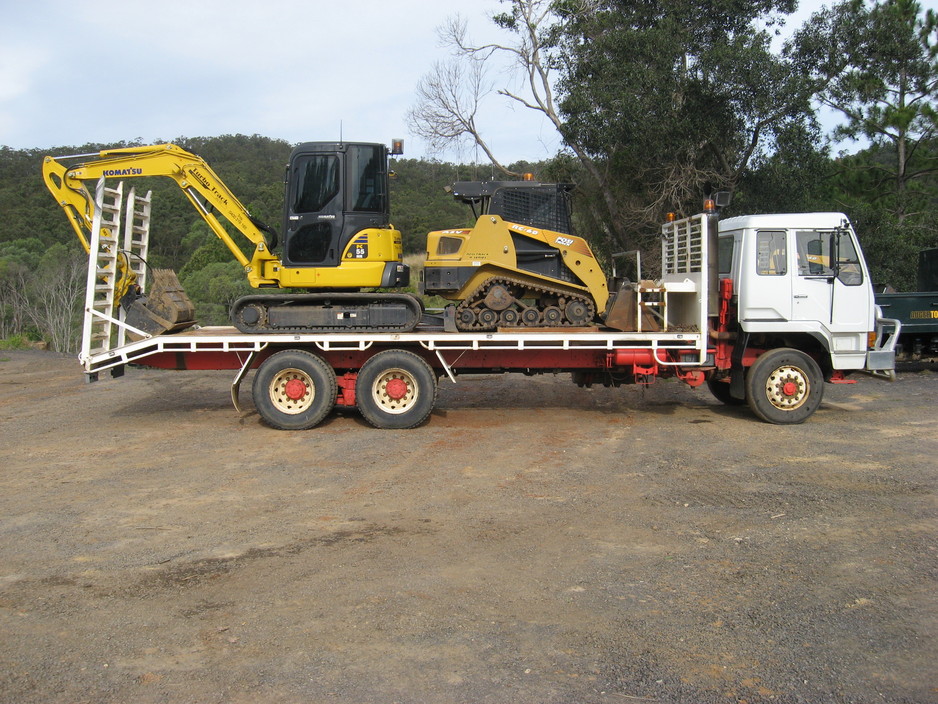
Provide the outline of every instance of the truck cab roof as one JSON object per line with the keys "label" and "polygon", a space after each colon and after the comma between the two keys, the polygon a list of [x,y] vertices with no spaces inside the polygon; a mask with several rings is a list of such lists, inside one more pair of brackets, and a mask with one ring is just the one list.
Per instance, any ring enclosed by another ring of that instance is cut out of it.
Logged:
{"label": "truck cab roof", "polygon": [[844,213],[834,212],[816,212],[814,213],[798,213],[737,216],[719,221],[719,231],[724,232],[741,229],[796,229],[800,228],[809,229],[832,229],[840,226],[849,221]]}

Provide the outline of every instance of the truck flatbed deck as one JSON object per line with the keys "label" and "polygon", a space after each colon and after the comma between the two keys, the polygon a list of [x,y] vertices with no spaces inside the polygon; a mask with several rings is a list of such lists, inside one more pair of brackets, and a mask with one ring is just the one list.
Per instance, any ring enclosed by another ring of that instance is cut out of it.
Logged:
{"label": "truck flatbed deck", "polygon": [[[505,330],[483,333],[448,333],[439,328],[420,328],[408,333],[243,334],[231,326],[212,326],[139,340],[92,355],[84,360],[86,374],[95,374],[129,364],[172,369],[237,369],[243,367],[245,354],[257,353],[266,349],[301,346],[314,347],[324,353],[347,352],[364,352],[374,347],[411,346],[423,349],[437,356],[445,366],[457,367],[458,359],[447,360],[445,352],[511,352],[568,351],[609,352],[629,349],[662,351],[659,363],[668,364],[664,351],[703,352],[703,335],[693,332],[632,333],[598,329],[557,330]],[[696,360],[686,358],[683,364],[701,364],[705,361],[699,353]],[[530,357],[517,361],[521,367],[530,366]]]}

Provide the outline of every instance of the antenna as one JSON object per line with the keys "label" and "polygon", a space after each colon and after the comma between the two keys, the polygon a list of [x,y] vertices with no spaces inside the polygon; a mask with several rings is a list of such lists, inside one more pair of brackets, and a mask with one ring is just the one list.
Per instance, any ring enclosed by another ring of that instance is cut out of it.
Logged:
{"label": "antenna", "polygon": [[339,144],[342,144],[344,140],[343,139],[343,122],[344,121],[340,120],[340,127]]}

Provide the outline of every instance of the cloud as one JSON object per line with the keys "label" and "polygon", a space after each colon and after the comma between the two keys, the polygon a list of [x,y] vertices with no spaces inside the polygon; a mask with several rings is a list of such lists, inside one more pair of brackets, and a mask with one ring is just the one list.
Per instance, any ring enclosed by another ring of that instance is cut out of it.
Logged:
{"label": "cloud", "polygon": [[[474,41],[488,41],[500,33],[487,18],[500,8],[498,0],[466,4],[464,0],[351,0],[329,3],[305,0],[205,0],[164,0],[158,4],[128,0],[87,0],[83,3],[48,0],[12,6],[0,29],[0,143],[18,148],[123,141],[168,139],[236,133],[260,134],[293,142],[338,138],[341,125],[346,140],[382,141],[409,136],[406,120],[417,82],[447,51],[439,46],[436,27],[458,12],[468,19]],[[521,110],[509,111],[492,95],[484,116],[505,159],[545,157],[548,153],[538,139],[538,121]],[[420,157],[421,145],[410,139],[407,153]]]}

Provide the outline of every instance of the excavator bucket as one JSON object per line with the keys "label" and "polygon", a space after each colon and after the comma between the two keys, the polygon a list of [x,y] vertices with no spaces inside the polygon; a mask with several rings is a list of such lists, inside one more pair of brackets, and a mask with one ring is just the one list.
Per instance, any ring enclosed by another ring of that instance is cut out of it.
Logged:
{"label": "excavator bucket", "polygon": [[604,322],[607,327],[617,330],[628,332],[640,331],[647,332],[659,331],[661,326],[646,306],[640,304],[638,292],[644,287],[653,287],[655,282],[647,281],[637,283],[623,283],[608,308]]}
{"label": "excavator bucket", "polygon": [[152,335],[175,332],[189,327],[195,324],[194,307],[182,287],[175,272],[169,269],[152,270],[152,277],[148,294],[134,298],[127,296],[120,302],[125,312],[125,322],[132,326]]}

